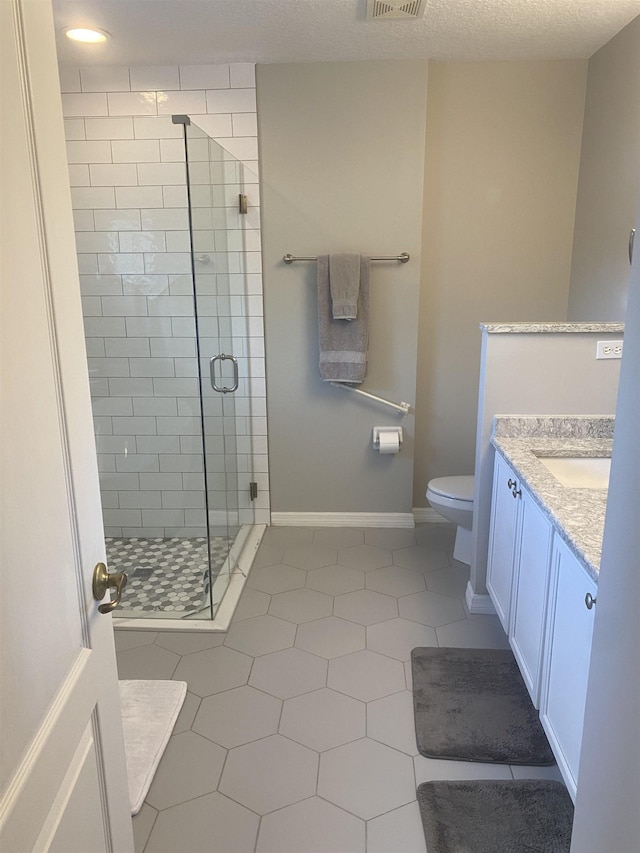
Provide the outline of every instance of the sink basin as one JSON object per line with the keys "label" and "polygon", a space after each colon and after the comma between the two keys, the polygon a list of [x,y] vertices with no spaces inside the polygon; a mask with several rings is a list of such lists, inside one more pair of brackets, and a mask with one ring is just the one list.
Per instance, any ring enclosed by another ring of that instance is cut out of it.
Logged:
{"label": "sink basin", "polygon": [[608,489],[611,459],[600,457],[537,457],[543,466],[564,486],[572,488],[585,488]]}

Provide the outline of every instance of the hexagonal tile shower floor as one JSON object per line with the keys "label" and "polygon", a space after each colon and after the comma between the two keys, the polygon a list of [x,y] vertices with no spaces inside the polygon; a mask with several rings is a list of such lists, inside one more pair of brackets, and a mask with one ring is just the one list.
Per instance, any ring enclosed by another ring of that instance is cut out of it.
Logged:
{"label": "hexagonal tile shower floor", "polygon": [[[181,618],[196,614],[209,605],[209,580],[207,548],[207,538],[131,538],[127,539],[109,538],[105,539],[110,571],[125,571],[128,575],[128,581],[117,616],[168,617],[175,616]],[[211,571],[214,578],[222,568],[227,557],[230,543],[226,537],[212,537],[211,542]]]}

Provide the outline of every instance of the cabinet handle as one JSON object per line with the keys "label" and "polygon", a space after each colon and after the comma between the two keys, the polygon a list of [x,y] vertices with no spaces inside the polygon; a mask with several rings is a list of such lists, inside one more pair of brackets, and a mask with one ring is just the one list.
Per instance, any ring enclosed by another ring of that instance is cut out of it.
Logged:
{"label": "cabinet handle", "polygon": [[588,610],[590,610],[595,606],[597,599],[590,594],[592,593],[587,593],[585,596],[585,604]]}
{"label": "cabinet handle", "polygon": [[517,489],[517,481],[510,479],[508,481],[508,489],[512,490],[512,494],[513,498],[521,497],[522,493],[521,489]]}

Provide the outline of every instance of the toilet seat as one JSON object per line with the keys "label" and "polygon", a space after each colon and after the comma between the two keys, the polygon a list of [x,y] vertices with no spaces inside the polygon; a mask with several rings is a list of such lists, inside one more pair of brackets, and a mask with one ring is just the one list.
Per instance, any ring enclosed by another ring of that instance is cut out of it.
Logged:
{"label": "toilet seat", "polygon": [[474,475],[467,475],[465,476],[456,476],[437,478],[428,482],[427,498],[430,492],[437,496],[439,501],[445,505],[456,506],[472,510],[474,487]]}

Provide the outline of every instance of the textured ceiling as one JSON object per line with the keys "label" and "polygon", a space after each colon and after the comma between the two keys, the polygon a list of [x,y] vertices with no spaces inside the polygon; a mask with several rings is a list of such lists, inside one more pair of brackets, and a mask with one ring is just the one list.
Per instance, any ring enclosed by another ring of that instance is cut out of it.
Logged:
{"label": "textured ceiling", "polygon": [[[640,0],[427,0],[425,17],[417,21],[365,21],[366,0],[54,0],[59,59],[64,64],[144,65],[203,64],[233,61],[267,63],[425,58],[463,61],[588,58],[640,13]],[[93,25],[109,31],[113,38],[105,45],[94,47],[74,45],[59,32],[64,26]]]}

